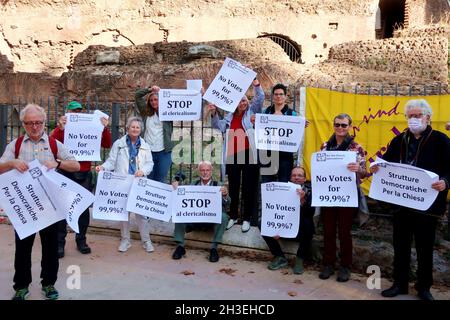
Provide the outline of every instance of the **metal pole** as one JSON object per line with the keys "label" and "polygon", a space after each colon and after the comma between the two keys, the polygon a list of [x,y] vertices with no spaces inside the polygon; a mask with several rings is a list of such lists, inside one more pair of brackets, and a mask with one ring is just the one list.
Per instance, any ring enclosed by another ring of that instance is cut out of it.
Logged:
{"label": "metal pole", "polygon": [[4,154],[3,153],[6,147],[7,141],[7,134],[8,114],[8,106],[6,105],[0,105],[0,154]]}
{"label": "metal pole", "polygon": [[112,104],[112,111],[111,130],[112,138],[113,142],[117,140],[119,138],[119,134],[120,114],[120,103],[114,102]]}

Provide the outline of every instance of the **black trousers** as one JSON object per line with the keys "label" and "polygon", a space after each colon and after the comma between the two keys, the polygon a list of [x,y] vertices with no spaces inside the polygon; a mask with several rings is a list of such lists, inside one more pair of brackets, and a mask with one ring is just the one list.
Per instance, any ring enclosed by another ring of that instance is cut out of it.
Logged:
{"label": "black trousers", "polygon": [[[42,286],[53,285],[56,283],[59,266],[57,234],[58,232],[58,223],[55,223],[44,229],[39,232],[41,240],[42,252],[40,277]],[[31,235],[21,241],[16,232],[15,235],[15,245],[16,245],[14,266],[15,268],[15,274],[13,279],[14,283],[13,288],[16,290],[27,288],[32,281],[32,274],[31,270],[32,262],[31,258],[34,241],[36,234]]]}
{"label": "black trousers", "polygon": [[418,264],[417,275],[417,288],[420,290],[429,290],[433,283],[432,268],[433,270],[433,252],[435,240],[435,232],[437,224],[437,218],[421,213],[414,212],[406,208],[403,208],[394,214],[393,225],[394,264],[394,283],[403,288],[407,288],[409,281],[410,265],[411,245],[414,237],[416,247]]}
{"label": "black trousers", "polygon": [[259,159],[261,163],[261,182],[264,183],[276,181],[281,182],[289,182],[292,169],[294,165],[293,153],[286,152],[268,151],[266,156],[262,156],[260,151],[260,155]]}
{"label": "black trousers", "polygon": [[[78,221],[79,231],[76,235],[76,244],[84,244],[86,241],[86,235],[90,220],[89,208],[87,208],[80,216]],[[85,188],[91,191],[91,187],[92,173],[89,171],[85,172],[81,172],[73,173],[66,175],[68,177],[72,180],[76,182]],[[66,220],[61,220],[58,224],[58,246],[64,248],[65,244],[65,239],[67,235],[67,224]]]}
{"label": "black trousers", "polygon": [[[300,224],[299,233],[296,239],[299,243],[299,245],[296,256],[304,260],[311,259],[311,244],[313,236],[315,232],[313,218],[308,216],[301,216],[300,220]],[[281,248],[279,241],[272,237],[266,236],[262,236],[268,246],[273,256],[280,256],[284,257],[284,254]]]}
{"label": "black trousers", "polygon": [[231,200],[229,215],[231,219],[237,219],[238,217],[239,206],[241,202],[240,200],[241,184],[242,186],[242,193],[243,211],[241,212],[241,216],[244,221],[256,220],[257,210],[257,198],[259,182],[259,166],[256,164],[227,164],[226,168],[229,184],[229,192]]}

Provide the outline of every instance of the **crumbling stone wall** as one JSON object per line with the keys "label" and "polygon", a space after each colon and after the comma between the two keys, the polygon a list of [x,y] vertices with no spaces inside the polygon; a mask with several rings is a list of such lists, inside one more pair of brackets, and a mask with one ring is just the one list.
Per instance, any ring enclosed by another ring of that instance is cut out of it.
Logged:
{"label": "crumbling stone wall", "polygon": [[398,38],[415,37],[421,37],[425,36],[432,37],[450,37],[450,24],[435,24],[433,25],[429,25],[425,26],[408,28],[404,29],[400,29],[394,32],[394,37]]}
{"label": "crumbling stone wall", "polygon": [[14,66],[13,62],[9,61],[9,59],[4,55],[0,54],[0,74],[2,73],[13,72],[13,66]]}
{"label": "crumbling stone wall", "polygon": [[244,1],[198,0],[187,1],[183,0],[151,1],[147,0],[105,1],[33,0],[17,0],[0,2],[0,52],[7,55],[14,64],[15,72],[42,72],[57,76],[72,68],[73,59],[91,45],[102,45],[110,47],[137,45],[146,43],[191,41],[195,42],[252,38],[268,34],[281,34],[288,37],[302,46],[302,61],[308,64],[326,60],[329,46],[351,40],[369,39],[374,38],[375,0],[302,0],[292,1],[252,0]]}
{"label": "crumbling stone wall", "polygon": [[204,42],[200,43],[185,42],[171,43],[159,43],[116,48],[101,46],[92,46],[74,58],[73,70],[64,73],[61,77],[58,91],[62,93],[76,96],[97,95],[104,95],[111,99],[121,99],[133,97],[136,86],[148,86],[154,84],[168,88],[185,88],[185,79],[202,79],[205,87],[210,83],[217,73],[225,57],[231,57],[251,66],[257,73],[264,87],[268,88],[277,82],[294,83],[301,76],[304,66],[290,61],[283,49],[267,38]]}
{"label": "crumbling stone wall", "polygon": [[430,79],[446,83],[448,74],[447,60],[448,58],[448,39],[445,37],[421,37],[419,38],[397,38],[369,41],[350,42],[334,46],[330,49],[329,60],[334,60],[348,63],[362,68],[388,72],[401,75],[406,74],[418,77]]}
{"label": "crumbling stone wall", "polygon": [[408,13],[408,27],[412,28],[429,24],[437,23],[442,22],[450,22],[450,7],[447,0],[406,0],[406,6]]}

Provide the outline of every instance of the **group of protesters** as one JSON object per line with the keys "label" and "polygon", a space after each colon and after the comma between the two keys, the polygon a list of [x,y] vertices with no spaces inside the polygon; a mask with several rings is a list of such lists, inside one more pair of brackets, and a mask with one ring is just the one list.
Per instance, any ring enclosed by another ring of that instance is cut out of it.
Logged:
{"label": "group of protesters", "polygon": [[[213,179],[213,165],[207,160],[198,164],[199,179],[193,184],[205,186],[221,186],[222,201],[221,224],[200,224],[175,223],[174,238],[177,245],[172,255],[172,259],[180,259],[186,254],[185,233],[192,229],[213,228],[209,262],[219,261],[218,247],[226,230],[232,229],[241,219],[241,230],[244,234],[250,230],[253,218],[258,216],[258,191],[262,182],[291,182],[296,184],[301,210],[300,225],[297,238],[299,245],[293,268],[294,274],[303,274],[305,260],[311,259],[311,243],[315,232],[313,218],[316,210],[311,204],[311,185],[306,180],[307,173],[303,167],[294,165],[294,153],[273,151],[261,155],[256,148],[254,136],[255,115],[259,113],[288,116],[298,115],[287,103],[287,86],[276,84],[272,89],[272,104],[264,109],[265,93],[256,77],[252,84],[254,95],[251,103],[245,94],[234,111],[221,116],[216,105],[208,104],[207,109],[213,127],[221,132],[232,147],[224,146],[221,171],[228,179],[228,187]],[[426,212],[399,206],[393,217],[394,270],[392,287],[381,292],[385,298],[408,293],[411,246],[414,237],[418,261],[416,290],[420,299],[433,300],[430,290],[433,283],[433,250],[437,222],[445,211],[450,179],[450,140],[447,135],[431,128],[432,109],[425,99],[407,101],[404,112],[409,126],[391,141],[382,158],[387,161],[407,164],[434,172],[440,179],[430,187],[440,192],[430,208]],[[101,118],[103,129],[101,147],[112,148],[106,161],[94,168],[98,172],[104,170],[147,178],[164,183],[171,182],[174,189],[180,185],[179,179],[167,178],[172,161],[172,121],[159,121],[158,86],[137,90],[135,99],[138,116],[127,119],[125,135],[113,143],[106,118]],[[46,113],[39,105],[29,104],[21,111],[20,118],[26,134],[10,142],[0,160],[0,173],[15,169],[21,172],[27,171],[29,162],[36,159],[50,169],[56,170],[89,189],[92,185],[91,161],[75,161],[64,145],[65,116],[60,117],[56,128],[48,135],[45,131]],[[351,229],[358,207],[321,207],[324,240],[323,267],[318,277],[323,280],[329,279],[337,270],[336,281],[345,282],[350,279],[353,254]],[[42,247],[42,291],[47,299],[56,299],[60,296],[55,288],[59,264],[58,259],[63,258],[67,226],[65,221],[61,221],[40,231]],[[332,119],[334,133],[318,150],[326,151],[355,151],[357,160],[347,164],[347,169],[355,174],[358,187],[364,179],[378,171],[377,165],[367,169],[364,149],[351,135],[352,117],[342,112]],[[15,233],[15,250],[14,300],[25,300],[29,293],[28,287],[31,283],[31,253],[35,235],[21,239]],[[281,248],[278,237],[262,236],[274,257],[267,269],[275,270],[289,266],[289,262]],[[83,254],[92,253],[85,236],[90,222],[88,208],[79,218],[79,231],[75,237],[77,249]],[[150,237],[150,219],[135,213],[143,248],[148,252],[154,252],[154,247]],[[130,221],[121,223],[121,239],[118,250],[123,253],[131,247]],[[83,105],[73,100],[66,107],[66,112],[83,112]],[[339,238],[340,264],[336,270],[336,232]]]}

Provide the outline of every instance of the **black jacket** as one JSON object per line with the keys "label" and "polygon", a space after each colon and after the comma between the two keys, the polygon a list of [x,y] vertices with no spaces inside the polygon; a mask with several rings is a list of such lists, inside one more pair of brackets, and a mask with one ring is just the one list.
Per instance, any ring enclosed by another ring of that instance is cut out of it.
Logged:
{"label": "black jacket", "polygon": [[[443,133],[432,129],[429,125],[426,130],[422,133],[422,138],[416,156],[416,161],[414,166],[436,173],[442,179],[446,181],[446,189],[440,192],[432,206],[426,212],[435,215],[443,215],[445,211],[446,200],[449,187],[450,177],[450,139]],[[388,162],[406,163],[405,159],[408,146],[409,139],[415,139],[408,129],[403,132],[394,138],[390,143],[385,154],[381,157]]]}

